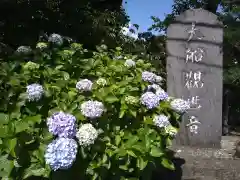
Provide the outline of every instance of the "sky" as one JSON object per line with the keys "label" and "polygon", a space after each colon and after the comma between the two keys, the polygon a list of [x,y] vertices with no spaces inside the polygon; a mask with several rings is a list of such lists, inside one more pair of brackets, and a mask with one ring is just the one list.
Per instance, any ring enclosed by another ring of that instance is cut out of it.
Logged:
{"label": "sky", "polygon": [[127,1],[127,4],[124,3],[123,5],[126,10],[127,14],[130,16],[130,20],[132,24],[137,24],[140,26],[139,29],[140,32],[146,31],[153,23],[153,22],[150,17],[152,16],[156,16],[163,20],[165,16],[165,14],[167,14],[171,12],[173,3],[173,0],[124,0]]}

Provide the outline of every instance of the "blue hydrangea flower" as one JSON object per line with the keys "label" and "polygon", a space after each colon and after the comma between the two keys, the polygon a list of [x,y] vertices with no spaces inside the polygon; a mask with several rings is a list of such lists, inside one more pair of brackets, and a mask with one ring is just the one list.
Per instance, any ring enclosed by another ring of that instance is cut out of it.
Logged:
{"label": "blue hydrangea flower", "polygon": [[142,71],[142,80],[147,82],[154,83],[155,81],[156,74],[153,73],[148,71],[144,71],[143,73]]}
{"label": "blue hydrangea flower", "polygon": [[189,108],[190,110],[190,104],[189,102],[179,98],[177,99],[175,99],[170,102],[171,108],[177,112],[182,113],[186,112]]}
{"label": "blue hydrangea flower", "polygon": [[92,125],[92,124],[87,123],[89,124],[83,124],[79,129],[76,135],[76,136],[78,140],[80,145],[83,146],[88,146],[92,144],[94,144],[94,143],[98,136],[98,132]]}
{"label": "blue hydrangea flower", "polygon": [[30,85],[29,85],[25,88],[27,89],[26,91],[28,100],[31,101],[37,101],[41,99],[44,93],[44,89],[43,88],[40,84],[35,83]]}
{"label": "blue hydrangea flower", "polygon": [[158,96],[159,100],[167,100],[168,99],[168,95],[167,92],[163,91],[165,90],[160,89],[155,91],[157,92],[155,94]]}
{"label": "blue hydrangea flower", "polygon": [[134,67],[136,64],[133,60],[129,59],[127,60],[126,60],[124,65],[127,67]]}
{"label": "blue hydrangea flower", "polygon": [[81,111],[84,116],[91,118],[95,118],[99,117],[103,114],[104,110],[104,106],[102,102],[89,100],[90,101],[87,101],[82,104],[81,105]]}
{"label": "blue hydrangea flower", "polygon": [[53,33],[53,34],[50,35],[48,39],[48,42],[50,42],[57,45],[62,45],[63,43],[63,39],[61,35]]}
{"label": "blue hydrangea flower", "polygon": [[147,107],[148,109],[152,109],[158,106],[160,103],[158,96],[152,92],[148,92],[144,93],[141,97],[141,103]]}
{"label": "blue hydrangea flower", "polygon": [[160,128],[165,128],[170,125],[171,125],[169,121],[169,118],[167,116],[163,115],[159,115],[155,116],[153,120],[154,124]]}
{"label": "blue hydrangea flower", "polygon": [[50,165],[51,169],[55,171],[59,169],[69,169],[73,164],[76,158],[78,146],[76,141],[72,139],[64,138],[59,138],[55,140],[47,146],[45,154],[45,158],[46,164]]}
{"label": "blue hydrangea flower", "polygon": [[83,80],[78,81],[76,85],[76,88],[81,91],[81,90],[84,91],[91,91],[93,83],[91,83],[93,82],[87,79],[83,79]]}
{"label": "blue hydrangea flower", "polygon": [[56,113],[55,113],[50,117],[47,120],[47,124],[49,131],[50,132],[55,135],[60,136],[58,137],[73,138],[76,134],[76,119],[73,115],[62,112],[58,112]]}
{"label": "blue hydrangea flower", "polygon": [[156,84],[151,84],[153,85],[150,85],[147,87],[148,91],[153,91],[159,98],[159,100],[167,100],[168,99],[168,95],[167,92],[164,91],[160,86]]}

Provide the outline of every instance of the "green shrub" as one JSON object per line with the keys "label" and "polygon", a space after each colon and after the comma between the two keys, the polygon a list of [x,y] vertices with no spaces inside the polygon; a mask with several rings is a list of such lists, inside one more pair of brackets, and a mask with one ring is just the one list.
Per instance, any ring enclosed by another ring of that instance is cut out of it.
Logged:
{"label": "green shrub", "polygon": [[6,179],[22,180],[30,178],[37,179],[37,177],[59,179],[138,179],[143,176],[145,180],[151,177],[151,171],[159,164],[171,169],[175,168],[167,155],[167,148],[176,134],[179,116],[188,108],[188,104],[180,99],[171,100],[163,89],[161,89],[162,78],[156,75],[150,64],[134,56],[122,53],[120,47],[109,51],[105,45],[98,47],[98,52],[89,52],[76,43],[64,45],[62,40],[45,43],[41,42],[32,50],[21,47],[21,51],[17,51],[15,55],[1,63],[1,71],[0,140],[1,151],[0,164],[0,176]]}

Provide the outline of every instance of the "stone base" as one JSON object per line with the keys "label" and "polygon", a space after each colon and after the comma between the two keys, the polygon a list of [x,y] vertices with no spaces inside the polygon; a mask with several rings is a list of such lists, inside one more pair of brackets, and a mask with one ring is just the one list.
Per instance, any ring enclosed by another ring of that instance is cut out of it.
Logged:
{"label": "stone base", "polygon": [[240,180],[240,159],[235,157],[234,158],[235,148],[235,144],[239,137],[235,138],[236,137],[224,137],[221,143],[222,147],[221,149],[204,148],[188,147],[173,146],[171,149],[176,153],[174,157],[173,161],[176,167],[176,171],[163,170],[159,170],[155,175],[154,180],[197,180]]}

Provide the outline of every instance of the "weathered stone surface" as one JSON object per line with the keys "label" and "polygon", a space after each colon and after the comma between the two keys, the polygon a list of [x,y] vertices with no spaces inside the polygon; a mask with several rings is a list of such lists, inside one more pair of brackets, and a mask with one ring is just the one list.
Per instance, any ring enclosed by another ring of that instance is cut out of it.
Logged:
{"label": "weathered stone surface", "polygon": [[172,179],[175,180],[240,180],[240,159],[234,157],[234,148],[233,144],[235,144],[239,139],[239,137],[224,137],[221,143],[222,148],[216,149],[218,148],[204,148],[181,146],[174,146],[170,148],[176,152],[173,161],[176,167],[176,171],[172,171],[164,169],[157,170],[155,176],[154,174],[153,180],[159,180],[157,179],[166,180]]}
{"label": "weathered stone surface", "polygon": [[[202,147],[219,147],[222,133],[222,47],[223,35],[222,24],[217,20],[217,16],[203,9],[196,9],[192,10],[188,10],[175,19],[177,20],[167,28],[167,51],[168,55],[167,60],[167,89],[170,96],[181,98],[192,101],[192,107],[195,108],[183,116],[183,120],[181,124],[180,131],[176,139],[176,143],[180,145],[186,145]],[[197,55],[194,62],[191,62],[191,57],[186,63],[186,57],[190,57],[191,53],[186,52],[189,47],[192,51],[197,50],[195,54]],[[189,119],[193,115],[201,124],[197,126],[191,125],[187,126]],[[190,40],[189,38],[191,33],[189,33],[192,27],[192,23],[195,23],[196,32]],[[193,127],[198,127],[198,132],[197,134],[190,132],[190,128],[194,131]],[[201,60],[200,55],[204,55]]]}

